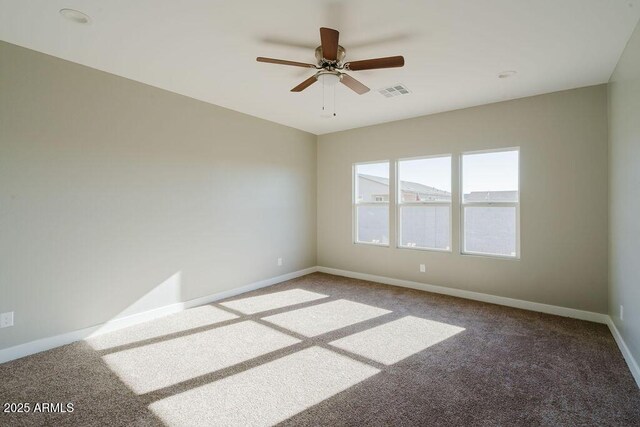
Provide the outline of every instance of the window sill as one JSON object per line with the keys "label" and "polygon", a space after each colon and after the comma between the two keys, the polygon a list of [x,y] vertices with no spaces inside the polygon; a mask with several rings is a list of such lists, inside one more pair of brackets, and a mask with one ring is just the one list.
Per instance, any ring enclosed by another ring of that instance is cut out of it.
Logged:
{"label": "window sill", "polygon": [[389,244],[376,243],[364,242],[359,242],[357,241],[352,243],[355,245],[362,245],[367,246],[382,247],[389,248]]}
{"label": "window sill", "polygon": [[419,247],[399,246],[398,246],[395,248],[402,250],[409,250],[424,251],[429,252],[448,253],[452,253],[452,250],[450,249],[427,248]]}
{"label": "window sill", "polygon": [[460,254],[463,256],[468,257],[472,257],[489,258],[505,260],[520,261],[520,255],[512,256],[503,255],[486,253],[468,252],[461,252]]}

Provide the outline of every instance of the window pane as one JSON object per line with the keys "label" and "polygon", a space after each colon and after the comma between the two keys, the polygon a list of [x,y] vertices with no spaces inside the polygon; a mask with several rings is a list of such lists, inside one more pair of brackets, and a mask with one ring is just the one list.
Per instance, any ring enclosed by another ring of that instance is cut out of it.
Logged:
{"label": "window pane", "polygon": [[389,244],[389,210],[387,205],[383,206],[357,206],[357,241],[360,242],[382,244]]}
{"label": "window pane", "polygon": [[450,250],[450,206],[401,206],[401,227],[400,246],[409,247]]}
{"label": "window pane", "polygon": [[463,155],[463,193],[465,202],[518,202],[518,150],[500,152],[469,154]]}
{"label": "window pane", "polygon": [[385,202],[389,202],[389,162],[361,164],[355,166],[356,180],[356,203]]}
{"label": "window pane", "polygon": [[440,201],[451,202],[451,156],[444,157],[398,161],[399,193],[399,200],[403,203],[431,201]]}
{"label": "window pane", "polygon": [[470,207],[468,206],[464,208],[464,251],[468,252],[509,256],[516,257],[516,207]]}

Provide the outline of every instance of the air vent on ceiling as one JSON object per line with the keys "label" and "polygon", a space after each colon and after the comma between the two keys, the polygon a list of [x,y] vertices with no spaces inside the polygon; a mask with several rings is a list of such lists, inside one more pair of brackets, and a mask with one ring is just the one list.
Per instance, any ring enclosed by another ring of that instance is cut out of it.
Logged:
{"label": "air vent on ceiling", "polygon": [[387,88],[379,89],[379,93],[388,98],[394,97],[396,96],[405,95],[410,93],[408,89],[407,89],[405,85],[399,83],[399,84],[394,85]]}

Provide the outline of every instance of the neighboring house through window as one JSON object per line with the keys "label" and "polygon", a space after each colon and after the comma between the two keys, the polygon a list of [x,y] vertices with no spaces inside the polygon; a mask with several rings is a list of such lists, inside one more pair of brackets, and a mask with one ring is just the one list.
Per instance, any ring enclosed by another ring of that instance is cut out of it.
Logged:
{"label": "neighboring house through window", "polygon": [[424,158],[400,160],[397,162],[398,180],[397,186],[398,202],[398,246],[402,248],[412,248],[451,251],[451,155]]}
{"label": "neighboring house through window", "polygon": [[354,239],[355,243],[361,243],[387,246],[389,242],[389,161],[355,164],[353,169],[354,183],[353,205]]}

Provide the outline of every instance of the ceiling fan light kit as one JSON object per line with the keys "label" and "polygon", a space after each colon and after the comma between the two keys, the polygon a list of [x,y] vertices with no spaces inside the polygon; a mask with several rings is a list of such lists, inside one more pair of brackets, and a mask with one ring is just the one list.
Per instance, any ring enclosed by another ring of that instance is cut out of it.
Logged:
{"label": "ceiling fan light kit", "polygon": [[341,74],[338,72],[324,71],[320,71],[315,76],[317,80],[323,83],[323,85],[332,87],[338,84],[341,80]]}
{"label": "ceiling fan light kit", "polygon": [[[346,55],[346,49],[339,45],[339,32],[333,29],[322,27],[320,31],[321,45],[315,49],[316,64],[305,63],[262,57],[257,58],[258,62],[270,63],[316,69],[318,72],[292,89],[291,92],[300,92],[320,80],[323,84],[323,111],[325,108],[324,101],[326,89],[330,89],[330,96],[334,97],[335,86],[340,82],[360,95],[369,92],[369,88],[343,71],[356,71],[400,67],[404,66],[404,58],[399,56],[371,59],[349,62],[344,62]],[[335,107],[333,114],[335,117]]]}

